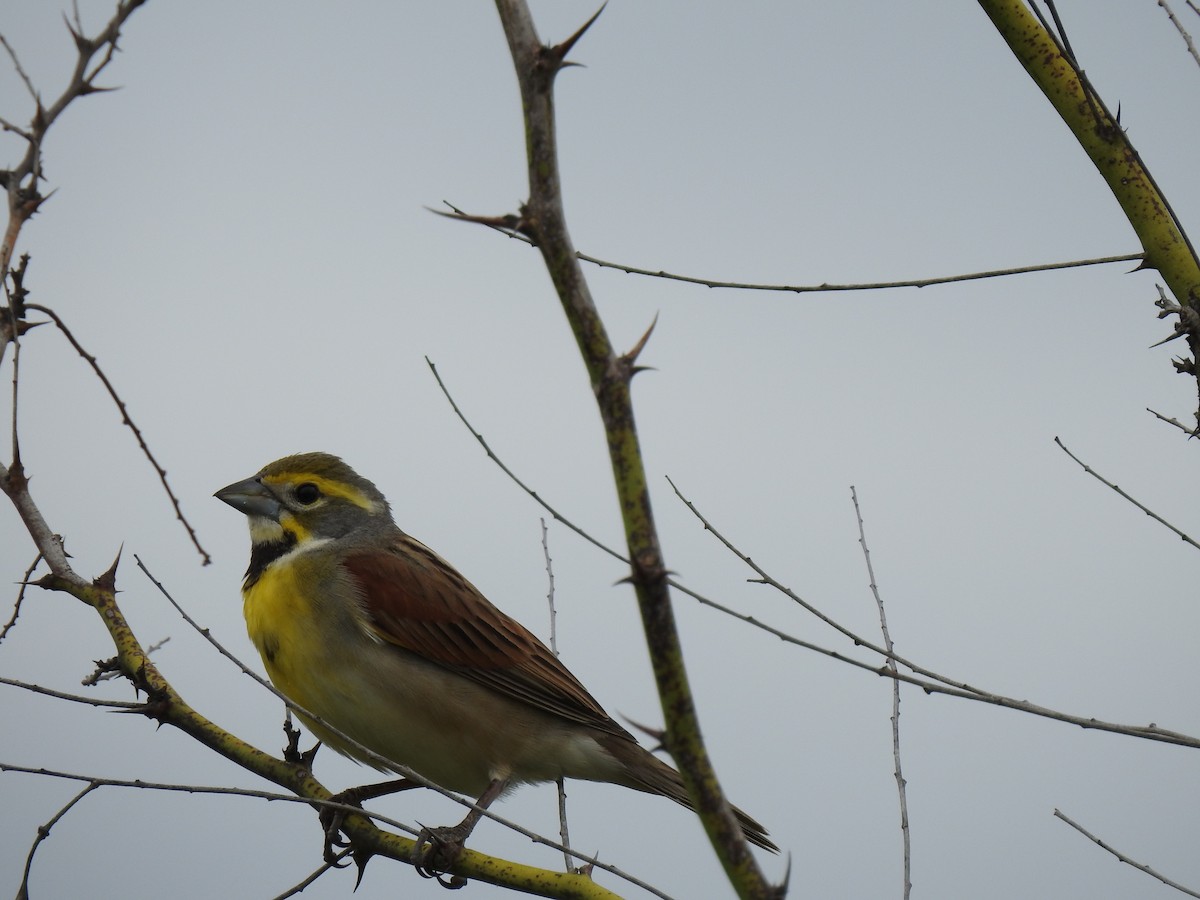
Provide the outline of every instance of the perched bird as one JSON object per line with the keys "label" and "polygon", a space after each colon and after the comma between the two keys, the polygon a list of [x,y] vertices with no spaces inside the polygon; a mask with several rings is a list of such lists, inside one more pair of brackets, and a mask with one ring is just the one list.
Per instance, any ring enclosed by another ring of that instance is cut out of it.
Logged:
{"label": "perched bird", "polygon": [[[260,653],[271,681],[291,700],[372,751],[448,789],[474,796],[484,808],[513,786],[565,777],[612,783],[669,798],[691,810],[692,805],[678,773],[642,747],[609,716],[585,688],[538,638],[495,606],[445,560],[396,526],[383,493],[338,458],[325,453],[304,453],[274,461],[252,477],[219,490],[214,496],[248,516],[252,553],[243,586],[244,613],[250,637]],[[313,720],[301,716],[312,733],[339,752],[380,768],[384,767]],[[760,823],[735,809],[747,839],[761,848],[777,851]],[[460,847],[480,815],[474,812],[453,833]]]}

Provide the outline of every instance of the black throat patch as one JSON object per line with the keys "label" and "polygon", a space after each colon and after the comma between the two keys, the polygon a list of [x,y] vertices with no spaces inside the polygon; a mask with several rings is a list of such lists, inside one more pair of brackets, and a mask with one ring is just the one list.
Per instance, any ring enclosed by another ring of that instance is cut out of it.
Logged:
{"label": "black throat patch", "polygon": [[252,544],[250,562],[244,577],[243,590],[247,590],[257,583],[268,566],[276,560],[291,551],[297,545],[297,536],[290,531],[286,531],[280,539],[264,543]]}

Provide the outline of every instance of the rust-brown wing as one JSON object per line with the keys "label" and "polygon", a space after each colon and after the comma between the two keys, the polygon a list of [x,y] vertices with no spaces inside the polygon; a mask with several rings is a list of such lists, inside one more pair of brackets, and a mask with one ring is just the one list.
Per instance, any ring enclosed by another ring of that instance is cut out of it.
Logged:
{"label": "rust-brown wing", "polygon": [[553,653],[522,625],[495,607],[455,569],[418,541],[402,535],[389,548],[349,556],[343,563],[362,594],[369,626],[380,639],[430,661],[501,694],[555,716],[615,734],[629,736],[604,710]]}

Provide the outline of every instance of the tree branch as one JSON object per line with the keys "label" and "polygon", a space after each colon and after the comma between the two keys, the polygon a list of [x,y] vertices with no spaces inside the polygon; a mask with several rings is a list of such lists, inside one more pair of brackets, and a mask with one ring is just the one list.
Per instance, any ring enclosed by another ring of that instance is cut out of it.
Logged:
{"label": "tree branch", "polygon": [[[1200,261],[1182,226],[1128,136],[1089,81],[1062,33],[1061,22],[1056,19],[1057,37],[1032,13],[1024,0],[979,0],[980,5],[1019,61],[1062,118],[1106,182],[1146,252],[1142,267],[1158,269],[1179,305],[1200,310]],[[1194,361],[1200,353],[1200,331],[1190,330],[1188,339]],[[1200,372],[1196,372],[1197,386],[1200,392]]]}
{"label": "tree branch", "polygon": [[631,353],[616,355],[584,278],[567,228],[560,185],[553,94],[554,78],[565,65],[568,52],[599,15],[599,11],[573,35],[556,46],[544,46],[539,39],[529,10],[523,0],[497,0],[496,4],[515,67],[524,112],[530,197],[521,212],[522,229],[539,249],[556,290],[589,375],[605,429],[631,565],[630,579],[635,589],[667,729],[666,746],[676,762],[700,818],[732,885],[741,897],[765,898],[776,895],[758,867],[720,785],[704,744],[689,684],[669,593],[667,575],[655,527],[630,396],[630,381],[637,370],[636,359],[645,337]]}

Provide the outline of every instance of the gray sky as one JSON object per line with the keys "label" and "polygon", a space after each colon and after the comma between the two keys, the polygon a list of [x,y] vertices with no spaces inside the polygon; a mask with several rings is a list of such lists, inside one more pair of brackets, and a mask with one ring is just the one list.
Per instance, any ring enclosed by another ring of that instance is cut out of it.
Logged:
{"label": "gray sky", "polygon": [[[427,213],[444,200],[480,215],[513,212],[526,192],[520,103],[501,28],[490,4],[154,3],[135,14],[105,82],[123,89],[73,106],[49,136],[45,167],[56,194],[22,236],[33,300],[54,307],[106,369],[162,463],[215,564],[202,569],[149,468],[89,369],[49,326],[31,333],[22,352],[21,441],[35,496],[83,575],[99,574],[124,544],[121,603],[145,643],[171,637],[155,660],[193,706],[249,741],[277,751],[282,708],[186,627],[133,564],[134,552],[229,649],[257,667],[237,594],[249,546],[242,518],[209,495],[285,453],[321,448],[339,454],[388,493],[400,525],[445,555],[499,605],[545,636],[547,617],[538,507],[493,466],[451,412],[423,361],[430,356],[467,414],[504,460],[569,517],[611,544],[620,537],[602,434],[583,367],[537,254],[512,240]],[[856,484],[894,641],[907,657],[966,682],[1082,715],[1200,733],[1195,691],[1195,552],[1084,473],[1053,444],[1054,437],[1180,527],[1195,533],[1194,447],[1144,408],[1191,421],[1196,388],[1169,365],[1180,344],[1148,350],[1170,327],[1154,318],[1155,276],[1117,265],[897,292],[808,295],[720,291],[590,268],[586,272],[616,345],[629,348],[658,314],[634,396],[668,565],[693,588],[807,640],[856,652],[716,545],[669,490],[668,474],[722,531],[781,581],[848,626],[878,634],[849,494]],[[1138,251],[1130,226],[1073,139],[973,3],[611,4],[581,45],[557,89],[566,206],[577,246],[606,260],[718,279],[808,283],[904,279]],[[1164,874],[1200,888],[1200,793],[1192,753],[906,689],[900,725],[912,831],[914,897],[1175,897],[1052,818],[1055,807]],[[676,603],[704,728],[727,790],[791,855],[796,897],[899,897],[901,856],[885,681],[767,637],[680,596]],[[103,789],[57,825],[37,856],[33,896],[271,897],[319,864],[320,832],[309,810],[260,801]],[[1199,229],[1200,71],[1156,3],[1059,1],[1075,49],[1185,223]],[[0,688],[0,760],[105,776],[269,788],[171,729]],[[661,722],[633,599],[619,566],[558,525],[550,528],[563,659],[613,713]],[[726,895],[698,824],[670,802],[604,785],[573,784],[569,792],[574,843],[681,898]],[[95,616],[67,596],[32,592],[0,653],[0,673],[71,691],[112,648]],[[34,833],[79,786],[8,773],[0,777],[0,891],[13,891]],[[0,0],[0,27],[47,98],[61,90],[73,55],[56,3]],[[375,860],[356,897],[444,897],[405,866]],[[552,789],[524,788],[497,811],[545,833],[556,831]],[[550,868],[562,858],[485,822],[471,846]],[[408,822],[453,823],[460,808],[415,792],[377,805]],[[34,556],[14,513],[0,511],[0,557],[11,584]],[[537,3],[542,37],[563,38],[594,11],[594,4]],[[334,790],[368,780],[373,773],[324,751],[316,774]],[[9,66],[0,64],[0,116],[27,121],[30,100]],[[354,875],[334,872],[304,892],[305,898],[349,897]],[[98,27],[111,4],[82,2],[86,22]],[[3,137],[3,164],[15,162],[21,144]],[[121,683],[95,691],[128,700]]]}

